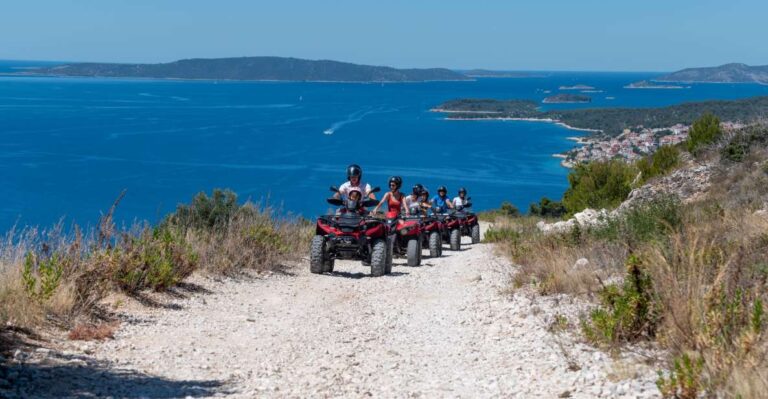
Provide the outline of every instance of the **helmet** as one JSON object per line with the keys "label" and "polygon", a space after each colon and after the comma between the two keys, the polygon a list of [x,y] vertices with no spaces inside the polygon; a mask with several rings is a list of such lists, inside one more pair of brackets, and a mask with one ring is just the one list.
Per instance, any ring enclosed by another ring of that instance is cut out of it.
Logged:
{"label": "helmet", "polygon": [[391,176],[388,181],[388,185],[389,184],[395,183],[397,188],[399,189],[402,185],[402,178],[399,176]]}
{"label": "helmet", "polygon": [[362,172],[363,174],[362,168],[358,165],[356,164],[352,164],[347,167],[347,177],[348,179],[352,177],[352,176],[356,176],[362,179]]}
{"label": "helmet", "polygon": [[427,199],[429,198],[429,190],[426,188],[425,188],[421,191],[421,195],[426,195]]}
{"label": "helmet", "polygon": [[437,190],[438,194],[439,192],[443,192],[447,193],[447,189],[446,186],[439,186]]}
{"label": "helmet", "polygon": [[460,194],[462,193],[466,194],[467,192],[466,188],[462,187],[458,190],[459,195]]}
{"label": "helmet", "polygon": [[413,187],[413,193],[419,195],[424,189],[423,185],[416,183]]}

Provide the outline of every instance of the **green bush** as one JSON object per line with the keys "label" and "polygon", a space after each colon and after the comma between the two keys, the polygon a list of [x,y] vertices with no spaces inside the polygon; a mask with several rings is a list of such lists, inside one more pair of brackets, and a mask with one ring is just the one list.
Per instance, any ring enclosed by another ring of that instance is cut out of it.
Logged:
{"label": "green bush", "polygon": [[686,143],[688,151],[695,155],[699,153],[705,146],[714,142],[723,134],[720,125],[720,121],[716,116],[711,113],[706,113],[694,122],[689,132],[689,137]]}
{"label": "green bush", "polygon": [[560,218],[564,216],[567,212],[565,206],[561,203],[563,202],[553,201],[546,197],[543,197],[538,204],[534,203],[530,204],[529,209],[529,214],[533,216],[556,218]]}
{"label": "green bush", "polygon": [[664,398],[683,399],[693,399],[698,398],[703,389],[701,379],[704,363],[703,359],[699,358],[695,360],[691,358],[688,354],[684,354],[674,360],[672,369],[666,378],[662,372],[659,372],[659,377],[656,383],[659,390]]}
{"label": "green bush", "polygon": [[632,254],[627,261],[627,272],[623,283],[621,287],[615,284],[606,285],[600,292],[601,306],[590,313],[588,320],[582,321],[582,329],[587,339],[595,343],[613,345],[628,342],[632,342],[642,337],[653,337],[659,324],[661,311],[653,293],[653,284],[650,276],[642,267],[640,260]]}
{"label": "green bush", "polygon": [[637,168],[641,173],[642,180],[645,181],[653,177],[666,174],[680,164],[680,152],[675,146],[661,146],[656,152],[637,161],[635,164]]}
{"label": "green bush", "polygon": [[179,205],[176,211],[166,217],[164,224],[170,224],[181,228],[185,231],[191,229],[209,231],[221,231],[225,229],[232,218],[239,211],[240,207],[237,203],[237,195],[231,190],[214,189],[210,198],[203,192],[198,193],[193,199],[190,205]]}
{"label": "green bush", "polygon": [[485,234],[484,238],[486,242],[494,243],[503,242],[519,242],[521,238],[520,233],[512,227],[506,227],[494,228],[492,227],[487,230]]}
{"label": "green bush", "polygon": [[60,284],[64,270],[63,259],[61,256],[55,253],[46,258],[40,259],[30,252],[25,256],[22,273],[22,277],[27,294],[40,301],[44,301],[50,298],[56,290]]}
{"label": "green bush", "polygon": [[588,208],[612,208],[618,206],[627,196],[631,190],[631,185],[636,173],[635,167],[618,160],[603,162],[580,163],[571,171],[568,177],[570,186],[565,193],[562,202],[569,214],[573,214]]}

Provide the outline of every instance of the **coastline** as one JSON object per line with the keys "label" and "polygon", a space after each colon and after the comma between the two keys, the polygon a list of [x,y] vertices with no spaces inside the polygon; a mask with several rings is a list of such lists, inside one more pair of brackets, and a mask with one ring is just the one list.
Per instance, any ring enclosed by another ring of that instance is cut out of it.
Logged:
{"label": "coastline", "polygon": [[[548,118],[524,118],[502,117],[480,118],[445,117],[444,120],[461,121],[481,121],[485,120],[506,121],[518,121],[537,122],[552,123],[563,127],[570,130],[579,131],[583,131],[593,133],[601,133],[602,131],[598,129],[580,128],[571,126],[559,120]],[[569,137],[568,140],[578,141],[576,137]],[[467,113],[462,111],[451,111],[455,113]],[[475,111],[475,113],[481,113],[488,114],[488,112],[481,112]],[[443,112],[445,111],[431,110],[433,112]]]}

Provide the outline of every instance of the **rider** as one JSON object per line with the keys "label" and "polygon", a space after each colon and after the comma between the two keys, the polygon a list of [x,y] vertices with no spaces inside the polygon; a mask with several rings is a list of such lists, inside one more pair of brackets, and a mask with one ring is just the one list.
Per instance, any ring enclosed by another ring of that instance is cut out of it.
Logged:
{"label": "rider", "polygon": [[[347,196],[347,202],[338,210],[338,214],[346,214],[352,212],[358,215],[362,216],[368,213],[363,205],[362,198],[362,193],[357,189],[351,189]],[[354,209],[350,209],[349,202],[355,202],[351,205],[355,208]]]}
{"label": "rider", "polygon": [[424,188],[422,185],[417,183],[412,187],[412,191],[411,195],[407,196],[405,199],[405,205],[408,210],[415,208],[420,208],[420,197]]}
{"label": "rider", "polygon": [[429,196],[429,192],[427,188],[423,188],[420,198],[420,204],[421,210],[423,214],[427,214],[428,212],[432,207],[432,201],[430,201]]}
{"label": "rider", "polygon": [[388,207],[388,211],[386,217],[390,219],[397,217],[400,213],[401,209],[408,217],[409,211],[404,204],[404,194],[399,191],[402,184],[402,178],[399,176],[391,176],[388,181],[390,190],[386,193],[385,193],[378,205],[373,210],[371,213],[377,213],[380,207],[386,203]]}
{"label": "rider", "polygon": [[432,200],[432,204],[433,204],[437,213],[443,213],[447,211],[447,209],[453,209],[454,207],[451,201],[447,196],[447,188],[444,186],[440,186],[437,191],[438,193]]}
{"label": "rider", "polygon": [[453,205],[456,209],[460,209],[464,207],[468,202],[466,198],[467,190],[463,187],[458,190],[458,196],[453,199]]}
{"label": "rider", "polygon": [[371,199],[376,199],[374,194],[370,192],[372,187],[368,184],[362,183],[362,176],[363,172],[361,167],[356,164],[352,164],[347,167],[347,179],[349,180],[341,185],[338,192],[334,194],[334,198],[340,198],[342,195],[347,197],[352,189],[355,189],[367,195],[363,195]]}

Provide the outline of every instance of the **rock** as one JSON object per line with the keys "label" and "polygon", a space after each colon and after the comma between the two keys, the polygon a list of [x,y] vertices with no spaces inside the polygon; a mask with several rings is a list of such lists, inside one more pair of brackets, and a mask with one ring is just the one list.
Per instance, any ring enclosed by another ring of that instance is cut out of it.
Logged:
{"label": "rock", "polygon": [[588,259],[584,258],[580,258],[574,263],[573,268],[574,269],[582,269],[586,268],[589,264],[589,263]]}
{"label": "rock", "polygon": [[572,394],[571,393],[569,390],[566,390],[558,395],[559,398],[570,398]]}
{"label": "rock", "polygon": [[482,276],[479,274],[478,274],[474,276],[470,279],[470,282],[478,282],[482,280]]}
{"label": "rock", "polygon": [[35,349],[35,352],[40,354],[47,355],[51,352],[51,350],[47,348],[41,348],[43,347]]}

